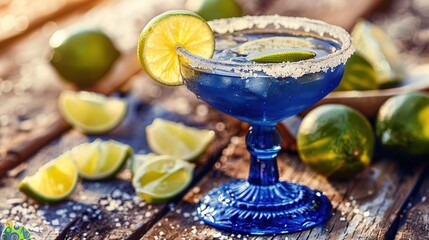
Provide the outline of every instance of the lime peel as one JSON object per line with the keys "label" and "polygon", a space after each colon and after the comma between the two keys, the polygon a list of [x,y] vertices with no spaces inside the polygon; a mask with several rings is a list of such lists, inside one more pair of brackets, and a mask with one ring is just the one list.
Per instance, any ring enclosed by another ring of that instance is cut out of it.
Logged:
{"label": "lime peel", "polygon": [[287,51],[285,52],[278,52],[265,54],[257,56],[254,56],[250,57],[250,60],[255,62],[264,63],[274,63],[289,62],[293,62],[310,59],[315,57],[317,55],[313,52],[307,51]]}

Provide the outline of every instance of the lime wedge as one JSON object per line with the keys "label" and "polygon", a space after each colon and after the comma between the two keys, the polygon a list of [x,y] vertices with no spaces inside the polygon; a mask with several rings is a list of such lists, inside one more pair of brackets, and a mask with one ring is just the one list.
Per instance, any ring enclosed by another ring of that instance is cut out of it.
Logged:
{"label": "lime wedge", "polygon": [[343,77],[339,85],[334,91],[347,91],[358,90],[356,91],[373,90],[378,89],[377,78],[377,74],[374,68],[366,59],[362,57],[359,53],[355,52],[347,61]]}
{"label": "lime wedge", "polygon": [[107,97],[103,95],[95,93],[82,91],[80,92],[66,91],[68,90],[62,92],[59,98],[59,108],[62,115],[68,123],[77,129],[85,133],[96,134],[103,133],[113,129],[124,119],[127,111],[127,102],[123,100],[111,97]]}
{"label": "lime wedge", "polygon": [[356,24],[351,33],[356,50],[364,58],[375,68],[377,75],[377,82],[380,87],[379,88],[387,87],[403,79],[405,74],[405,69],[403,60],[400,56],[398,49],[393,41],[381,28],[366,21],[362,20]]}
{"label": "lime wedge", "polygon": [[146,136],[149,146],[153,152],[163,155],[168,155],[178,159],[189,160],[194,160],[200,156],[214,139],[215,135],[214,131],[194,128],[186,126],[182,124],[157,118],[153,122],[152,124],[146,127]]}
{"label": "lime wedge", "polygon": [[274,63],[289,62],[293,62],[310,59],[315,57],[317,55],[313,52],[307,51],[289,51],[285,52],[280,52],[265,54],[259,56],[251,57],[250,60],[255,62],[264,63]]}
{"label": "lime wedge", "polygon": [[183,84],[179,69],[179,60],[176,48],[180,46],[192,53],[202,57],[209,58],[213,55],[215,43],[213,31],[203,18],[193,12],[185,10],[172,10],[159,15],[151,20],[142,31],[138,43],[137,52],[139,63],[152,78],[162,84],[169,85],[179,85]]}
{"label": "lime wedge", "polygon": [[193,166],[184,160],[176,159],[166,156],[164,157],[145,162],[138,168],[132,179],[132,184],[139,195],[146,201],[150,203],[156,203],[167,202],[179,194],[188,187],[191,182],[193,173]]}
{"label": "lime wedge", "polygon": [[125,144],[112,140],[107,141],[95,140],[94,142],[81,144],[75,147],[71,150],[72,156],[78,168],[79,173],[82,178],[90,180],[105,180],[114,177],[124,167],[126,162],[132,155],[132,151],[131,147]]}
{"label": "lime wedge", "polygon": [[133,175],[134,175],[137,170],[142,164],[153,160],[158,158],[164,155],[159,155],[152,153],[148,153],[150,154],[134,154],[130,165],[130,169]]}
{"label": "lime wedge", "polygon": [[304,38],[289,37],[281,36],[274,37],[270,37],[262,38],[250,41],[244,43],[238,47],[237,52],[240,54],[246,55],[257,52],[263,52],[269,50],[281,49],[302,48],[316,48],[316,46],[310,41]]}
{"label": "lime wedge", "polygon": [[34,175],[25,177],[18,185],[19,190],[28,196],[40,202],[47,203],[54,203],[66,199],[74,190],[78,181],[78,171],[76,166],[71,157],[70,152],[63,153],[64,154],[42,166]]}

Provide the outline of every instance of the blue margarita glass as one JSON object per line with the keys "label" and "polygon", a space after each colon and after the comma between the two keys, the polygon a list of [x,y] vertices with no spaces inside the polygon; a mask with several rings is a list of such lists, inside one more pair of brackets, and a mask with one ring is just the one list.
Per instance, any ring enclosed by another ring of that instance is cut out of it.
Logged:
{"label": "blue margarita glass", "polygon": [[332,206],[328,198],[319,191],[294,183],[279,180],[276,157],[281,148],[281,137],[276,127],[277,123],[310,107],[336,88],[341,80],[346,62],[354,50],[349,34],[341,28],[316,20],[278,16],[246,16],[246,17],[217,20],[209,22],[216,36],[241,33],[263,38],[266,34],[301,38],[305,36],[317,40],[319,48],[329,49],[328,54],[311,59],[294,62],[272,63],[257,63],[250,61],[240,61],[207,59],[194,55],[182,48],[178,48],[181,67],[181,73],[184,83],[196,96],[215,108],[242,121],[249,123],[251,127],[246,136],[246,144],[251,156],[249,176],[247,180],[236,180],[210,190],[200,201],[197,211],[200,218],[206,223],[217,228],[229,231],[258,235],[286,233],[300,231],[319,224],[326,220],[331,214]]}

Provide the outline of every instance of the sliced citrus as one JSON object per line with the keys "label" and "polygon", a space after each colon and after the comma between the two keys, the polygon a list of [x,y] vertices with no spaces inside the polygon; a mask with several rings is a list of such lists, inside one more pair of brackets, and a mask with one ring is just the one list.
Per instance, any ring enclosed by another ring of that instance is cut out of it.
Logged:
{"label": "sliced citrus", "polygon": [[189,160],[194,160],[204,152],[207,147],[214,139],[215,135],[214,131],[185,126],[184,124],[157,118],[154,120],[152,124],[146,127],[146,136],[149,146],[153,152],[163,155],[168,155],[178,159]]}
{"label": "sliced citrus", "polygon": [[141,33],[138,44],[137,51],[138,59],[140,64],[153,79],[165,85],[179,85],[183,84],[180,73],[179,58],[175,48],[182,47],[192,53],[202,57],[209,58],[213,55],[215,43],[213,31],[203,18],[193,12],[185,10],[172,10],[159,15],[151,20],[144,28]]}
{"label": "sliced citrus", "polygon": [[314,109],[305,116],[298,130],[297,139],[297,147],[299,155],[303,162],[309,166],[314,170],[328,177],[342,179],[349,178],[353,176],[364,169],[371,161],[374,148],[374,135],[368,120],[355,110],[347,106],[336,104],[325,104]]}
{"label": "sliced citrus", "polygon": [[394,42],[382,29],[375,25],[374,25],[367,21],[361,19],[354,27],[351,34],[353,39],[353,43],[355,46],[357,52],[362,56],[375,68],[377,75],[377,82],[380,88],[387,87],[403,79],[405,74],[405,69],[403,61]]}
{"label": "sliced citrus", "polygon": [[73,161],[69,152],[66,152],[55,159],[42,166],[34,175],[25,177],[18,185],[19,190],[35,200],[46,203],[53,203],[66,199],[73,191],[78,181],[78,172],[77,167]]}
{"label": "sliced citrus", "polygon": [[193,172],[193,166],[189,163],[183,160],[177,159],[167,156],[166,156],[148,161],[142,164],[137,170],[133,177],[132,183],[137,193],[146,201],[150,203],[154,203],[167,202],[182,192],[191,183]]}
{"label": "sliced citrus", "polygon": [[277,52],[259,55],[250,57],[249,55],[251,61],[263,63],[275,63],[288,62],[292,62],[310,59],[315,57],[317,55],[313,52],[305,51],[289,51],[285,52]]}
{"label": "sliced citrus", "polygon": [[378,89],[377,74],[373,66],[364,58],[360,54],[355,52],[347,61],[343,77],[339,85],[335,90],[338,91],[349,91],[358,90],[356,91],[373,90]]}
{"label": "sliced citrus", "polygon": [[317,47],[310,41],[304,38],[300,38],[280,36],[270,37],[261,38],[254,40],[246,42],[239,46],[237,50],[238,53],[246,55],[257,52],[263,52],[269,50],[280,49],[303,48],[311,48],[313,49]]}
{"label": "sliced citrus", "polygon": [[160,156],[162,157],[164,155],[159,155],[152,153],[148,153],[150,154],[134,154],[130,165],[130,169],[133,175],[141,165],[146,162],[151,161],[160,157]]}
{"label": "sliced citrus", "polygon": [[83,91],[79,92],[75,92],[66,90],[62,92],[59,98],[59,108],[62,115],[67,122],[77,129],[85,133],[97,134],[109,131],[116,127],[124,118],[126,114],[128,106],[127,101],[112,97],[107,97],[103,95],[91,92],[87,92]]}
{"label": "sliced citrus", "polygon": [[132,155],[132,151],[131,147],[125,144],[112,140],[107,141],[95,140],[94,142],[81,144],[75,147],[71,150],[72,156],[78,168],[79,174],[84,178],[90,180],[105,180],[113,177],[124,167],[127,160]]}

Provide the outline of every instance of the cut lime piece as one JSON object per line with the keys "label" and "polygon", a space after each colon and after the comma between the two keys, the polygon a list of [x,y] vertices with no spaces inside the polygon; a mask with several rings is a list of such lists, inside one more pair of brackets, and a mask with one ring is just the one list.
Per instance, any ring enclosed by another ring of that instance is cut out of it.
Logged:
{"label": "cut lime piece", "polygon": [[263,63],[274,63],[289,62],[293,62],[310,59],[315,57],[317,55],[313,52],[307,51],[289,51],[287,52],[280,52],[265,54],[253,57],[250,58],[251,61]]}
{"label": "cut lime piece", "polygon": [[210,143],[214,140],[215,135],[214,131],[194,128],[186,126],[180,123],[165,120],[159,118],[154,120],[152,124],[146,127],[146,135],[149,146],[153,152],[163,155],[168,155],[178,159],[189,160],[194,160],[202,154]]}
{"label": "cut lime piece", "polygon": [[128,105],[126,101],[111,97],[107,97],[103,95],[95,93],[82,91],[80,92],[66,91],[68,90],[62,92],[59,98],[59,108],[62,115],[68,123],[77,129],[85,133],[98,134],[106,132],[116,127],[123,120],[126,115]]}
{"label": "cut lime piece", "polygon": [[179,58],[175,48],[182,47],[196,55],[210,59],[214,52],[215,40],[213,31],[203,18],[193,12],[185,10],[172,10],[164,13],[152,19],[145,27],[142,31],[138,43],[137,52],[139,63],[152,78],[162,84],[169,85],[179,85],[183,84],[179,69],[180,67]]}
{"label": "cut lime piece", "polygon": [[132,150],[130,146],[113,140],[105,141],[97,140],[91,143],[85,143],[74,147],[71,151],[73,159],[76,163],[80,176],[85,179],[92,180],[103,180],[112,178],[124,167],[127,160],[132,154]]}
{"label": "cut lime piece", "polygon": [[188,187],[191,182],[193,173],[193,166],[189,163],[183,160],[173,158],[164,156],[164,157],[145,162],[138,168],[132,179],[132,183],[137,193],[146,201],[150,203],[154,203],[167,202],[179,194]]}
{"label": "cut lime piece", "polygon": [[315,49],[316,47],[312,42],[304,38],[289,37],[279,36],[274,37],[270,37],[262,38],[250,41],[244,43],[238,47],[237,52],[240,54],[246,55],[257,52],[263,52],[269,50],[281,49],[302,48],[310,48]]}
{"label": "cut lime piece", "polygon": [[71,157],[70,152],[66,152],[55,159],[42,166],[34,175],[25,177],[18,185],[19,190],[30,197],[40,202],[47,203],[54,203],[66,199],[74,190],[78,181],[78,171],[76,166]]}
{"label": "cut lime piece", "polygon": [[347,61],[343,77],[339,85],[334,91],[351,91],[355,90],[359,91],[372,90],[378,89],[377,78],[377,74],[374,68],[366,59],[362,57],[359,53],[355,52]]}
{"label": "cut lime piece", "polygon": [[160,157],[165,156],[163,155],[159,155],[152,153],[148,153],[150,154],[134,154],[130,165],[130,169],[133,175],[134,174],[140,166],[144,163],[151,161]]}
{"label": "cut lime piece", "polygon": [[391,38],[379,27],[364,20],[361,20],[356,24],[351,33],[356,51],[362,56],[375,68],[377,75],[377,82],[380,88],[387,87],[403,79],[405,75],[405,69],[404,64],[397,47]]}

